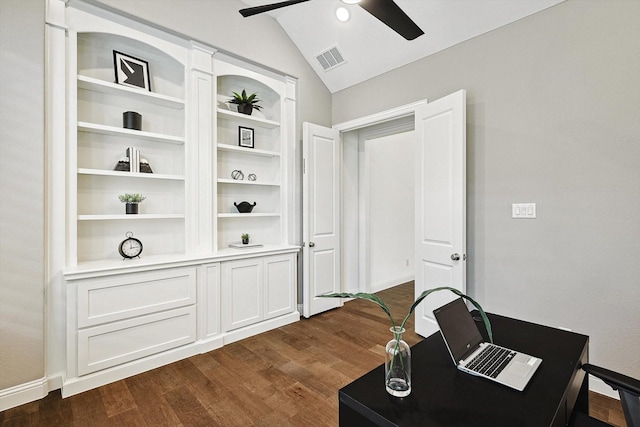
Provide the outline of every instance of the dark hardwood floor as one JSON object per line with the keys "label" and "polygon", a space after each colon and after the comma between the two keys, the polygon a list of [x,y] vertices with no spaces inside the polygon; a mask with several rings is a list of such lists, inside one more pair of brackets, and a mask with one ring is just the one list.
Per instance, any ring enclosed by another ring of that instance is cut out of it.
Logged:
{"label": "dark hardwood floor", "polygon": [[[337,390],[384,362],[384,344],[391,338],[388,319],[380,308],[367,301],[355,300],[338,309],[235,343],[205,354],[199,355],[62,400],[59,390],[44,398],[0,413],[0,426],[281,426],[338,426]],[[619,401],[592,393],[590,397],[592,415],[616,426],[625,426]],[[413,300],[413,284],[409,283],[378,294],[389,306],[397,322],[401,321]],[[412,315],[404,338],[411,346],[422,339],[414,331]]]}

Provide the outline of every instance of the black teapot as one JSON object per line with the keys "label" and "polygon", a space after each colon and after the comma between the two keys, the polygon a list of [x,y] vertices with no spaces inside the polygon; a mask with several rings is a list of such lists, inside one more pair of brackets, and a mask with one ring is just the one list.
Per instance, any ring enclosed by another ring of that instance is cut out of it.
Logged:
{"label": "black teapot", "polygon": [[253,209],[256,205],[256,201],[252,204],[246,201],[244,201],[240,203],[239,204],[234,202],[234,205],[240,213],[251,213]]}

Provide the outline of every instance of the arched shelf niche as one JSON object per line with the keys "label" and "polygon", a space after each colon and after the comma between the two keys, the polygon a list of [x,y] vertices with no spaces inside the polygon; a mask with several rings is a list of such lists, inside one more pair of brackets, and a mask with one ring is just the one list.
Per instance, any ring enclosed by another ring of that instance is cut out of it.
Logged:
{"label": "arched shelf niche", "polygon": [[148,63],[151,93],[173,98],[184,100],[185,96],[185,66],[176,58],[167,53],[160,48],[125,36],[103,32],[79,32],[77,36],[77,70],[78,76],[115,84],[114,57],[114,50]]}
{"label": "arched shelf niche", "polygon": [[218,108],[224,111],[228,111],[237,112],[237,106],[228,102],[233,96],[233,92],[241,93],[245,89],[248,95],[256,92],[257,98],[262,101],[258,104],[263,108],[259,111],[253,110],[252,116],[279,123],[281,120],[281,95],[276,89],[261,81],[246,76],[231,74],[224,74],[217,77]]}

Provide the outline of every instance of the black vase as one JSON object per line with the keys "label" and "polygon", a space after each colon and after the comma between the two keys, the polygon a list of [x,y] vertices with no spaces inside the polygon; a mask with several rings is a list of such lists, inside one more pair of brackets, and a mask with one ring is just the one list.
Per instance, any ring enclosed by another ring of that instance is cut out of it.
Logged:
{"label": "black vase", "polygon": [[249,103],[241,103],[243,104],[238,104],[238,112],[243,114],[250,115],[252,114],[253,109],[253,105]]}
{"label": "black vase", "polygon": [[123,113],[123,128],[137,130],[141,130],[141,123],[142,117],[139,113],[132,111],[128,111]]}
{"label": "black vase", "polygon": [[126,203],[126,214],[138,214],[138,204],[136,203]]}

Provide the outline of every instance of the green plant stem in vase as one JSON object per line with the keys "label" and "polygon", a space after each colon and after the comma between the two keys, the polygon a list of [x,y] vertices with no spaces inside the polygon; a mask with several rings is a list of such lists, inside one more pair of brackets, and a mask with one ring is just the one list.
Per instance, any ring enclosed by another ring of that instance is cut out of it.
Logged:
{"label": "green plant stem in vase", "polygon": [[321,297],[354,298],[368,300],[380,306],[390,319],[391,325],[390,329],[394,337],[386,346],[385,376],[385,386],[388,393],[397,397],[404,397],[409,395],[411,391],[411,356],[410,347],[402,339],[402,335],[405,331],[405,325],[416,308],[426,297],[432,293],[445,290],[449,291],[471,302],[481,315],[490,340],[493,344],[493,336],[490,321],[479,303],[457,289],[450,287],[438,287],[426,290],[415,300],[401,324],[397,325],[388,307],[377,295],[368,293],[336,293],[321,295]]}
{"label": "green plant stem in vase", "polygon": [[248,244],[249,242],[249,238],[250,238],[249,234],[244,233],[244,234],[241,235],[241,239],[243,244]]}

